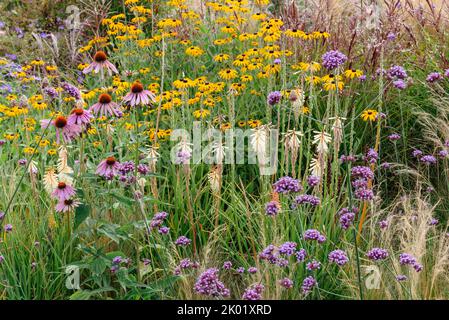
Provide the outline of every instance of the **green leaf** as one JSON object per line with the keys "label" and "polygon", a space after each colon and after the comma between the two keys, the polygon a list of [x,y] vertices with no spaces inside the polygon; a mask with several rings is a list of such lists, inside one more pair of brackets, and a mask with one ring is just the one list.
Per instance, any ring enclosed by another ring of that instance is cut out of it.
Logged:
{"label": "green leaf", "polygon": [[89,205],[82,204],[76,208],[75,213],[74,229],[76,230],[83,221],[89,216],[91,209]]}
{"label": "green leaf", "polygon": [[105,260],[101,257],[100,257],[93,260],[89,267],[93,274],[97,275],[101,275],[106,269],[108,267]]}
{"label": "green leaf", "polygon": [[111,260],[115,257],[118,256],[125,257],[125,254],[121,251],[111,251],[113,252],[109,252],[105,254],[106,257]]}
{"label": "green leaf", "polygon": [[106,236],[115,242],[118,243],[122,240],[128,240],[129,236],[125,233],[121,231],[118,225],[108,224],[102,224],[97,228],[97,232],[102,234]]}
{"label": "green leaf", "polygon": [[131,198],[120,195],[116,193],[111,192],[110,195],[115,198],[120,202],[128,206],[133,206],[135,204],[135,200]]}
{"label": "green leaf", "polygon": [[77,291],[71,295],[69,299],[72,300],[88,300],[93,296],[98,295],[102,293],[109,292],[116,292],[116,290],[114,288],[110,287],[103,287],[105,288],[100,288],[95,290],[89,291],[91,290],[81,290]]}

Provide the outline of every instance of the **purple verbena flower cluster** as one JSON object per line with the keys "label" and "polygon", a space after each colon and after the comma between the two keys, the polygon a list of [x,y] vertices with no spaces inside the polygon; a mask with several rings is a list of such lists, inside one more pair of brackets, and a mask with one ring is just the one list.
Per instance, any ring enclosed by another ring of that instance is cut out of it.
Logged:
{"label": "purple verbena flower cluster", "polygon": [[297,262],[303,262],[307,255],[305,250],[301,248],[297,250],[297,244],[294,242],[284,242],[279,248],[271,244],[266,247],[259,255],[259,258],[268,262],[271,264],[274,264],[280,267],[285,267],[289,264],[289,260],[282,257],[283,256],[289,257],[295,254]]}
{"label": "purple verbena flower cluster", "polygon": [[374,178],[374,175],[372,171],[369,167],[363,166],[356,166],[351,169],[351,176],[354,178],[361,178],[367,180],[369,180]]}
{"label": "purple verbena flower cluster", "polygon": [[373,189],[363,188],[358,188],[360,189],[356,189],[354,193],[355,198],[360,199],[358,200],[368,201],[373,199],[374,198],[374,194],[372,190]]}
{"label": "purple verbena flower cluster", "polygon": [[306,259],[307,255],[306,250],[302,248],[298,250],[297,250],[295,254],[297,262],[302,262]]}
{"label": "purple verbena flower cluster", "polygon": [[286,255],[289,256],[293,255],[295,253],[297,245],[297,243],[293,242],[285,242],[280,246],[278,250],[280,254]]}
{"label": "purple verbena flower cluster", "polygon": [[442,77],[441,73],[437,72],[433,72],[431,73],[427,76],[426,81],[430,83],[433,83],[442,79]]}
{"label": "purple verbena flower cluster", "polygon": [[333,250],[333,251],[329,253],[328,258],[330,262],[335,263],[340,266],[342,266],[346,264],[349,260],[348,256],[347,255],[343,250],[337,249],[338,250]]}
{"label": "purple verbena flower cluster", "polygon": [[232,267],[232,262],[230,261],[225,261],[223,264],[223,269],[228,270],[230,270]]}
{"label": "purple verbena flower cluster", "polygon": [[412,155],[413,157],[418,159],[418,161],[423,154],[423,152],[422,151],[418,149],[414,149],[412,152]]}
{"label": "purple verbena flower cluster", "polygon": [[314,207],[319,205],[320,203],[320,199],[317,197],[312,195],[304,194],[302,195],[300,195],[295,198],[293,203],[292,204],[292,208],[294,209],[303,204],[308,204]]}
{"label": "purple verbena flower cluster", "polygon": [[347,230],[353,222],[356,214],[358,212],[358,208],[354,207],[351,209],[346,207],[344,208],[343,208],[338,212],[340,225],[343,228],[341,229]]}
{"label": "purple verbena flower cluster", "polygon": [[416,272],[420,272],[423,268],[423,266],[419,263],[418,263],[416,258],[412,255],[407,253],[401,253],[399,257],[399,261],[401,265],[408,265],[412,266],[415,270]]}
{"label": "purple verbena flower cluster", "polygon": [[326,69],[331,70],[335,69],[346,62],[348,58],[347,57],[346,55],[341,52],[337,50],[333,50],[326,52],[322,57],[322,64]]}
{"label": "purple verbena flower cluster", "polygon": [[396,275],[396,280],[399,281],[403,281],[407,280],[407,276],[405,275],[398,275],[397,277]]}
{"label": "purple verbena flower cluster", "polygon": [[169,230],[169,228],[162,225],[168,216],[168,213],[166,212],[158,212],[160,213],[156,213],[151,220],[149,226],[150,230],[156,229],[157,228],[159,233],[163,234],[167,234]]}
{"label": "purple verbena flower cluster", "polygon": [[437,163],[437,159],[432,155],[424,155],[418,160],[422,163],[429,166]]}
{"label": "purple verbena flower cluster", "polygon": [[275,105],[275,104],[279,103],[282,97],[282,96],[281,92],[277,91],[274,91],[269,93],[267,99],[267,103],[271,106]]}
{"label": "purple verbena flower cluster", "polygon": [[401,90],[402,90],[406,89],[407,85],[407,84],[404,80],[398,79],[400,80],[394,80],[393,82],[393,86],[398,89]]}
{"label": "purple verbena flower cluster", "polygon": [[44,93],[52,99],[55,99],[58,95],[58,93],[56,89],[52,87],[45,87],[43,90]]}
{"label": "purple verbena flower cluster", "polygon": [[317,186],[320,182],[320,177],[312,175],[307,178],[307,183],[310,187],[314,187]]}
{"label": "purple verbena flower cluster", "polygon": [[247,300],[261,300],[264,288],[265,287],[261,284],[254,284],[252,285],[246,289],[242,297],[242,299]]}
{"label": "purple verbena flower cluster", "polygon": [[448,157],[449,156],[449,152],[447,150],[443,149],[444,150],[440,150],[438,153],[438,157],[440,158],[444,158],[443,159]]}
{"label": "purple verbena flower cluster", "polygon": [[356,161],[357,161],[357,157],[353,155],[342,155],[340,158],[341,163],[350,163],[348,162],[352,163]]}
{"label": "purple verbena flower cluster", "polygon": [[13,228],[14,227],[10,224],[6,224],[4,227],[4,231],[7,233],[12,232]]}
{"label": "purple verbena flower cluster", "polygon": [[316,241],[321,244],[322,243],[326,241],[326,237],[319,232],[318,230],[314,229],[309,229],[305,231],[303,236],[304,240],[309,241]]}
{"label": "purple verbena flower cluster", "polygon": [[228,297],[230,294],[230,292],[220,280],[219,281],[218,274],[219,270],[216,268],[209,268],[200,275],[197,280],[194,286],[195,291],[199,294],[212,297]]}
{"label": "purple verbena flower cluster", "polygon": [[76,100],[80,100],[82,97],[81,95],[81,91],[76,87],[70,84],[71,83],[63,82],[61,86],[67,94],[76,99]]}
{"label": "purple verbena flower cluster", "polygon": [[293,281],[290,279],[286,277],[282,279],[279,282],[281,286],[287,289],[289,289],[293,287]]}
{"label": "purple verbena flower cluster", "polygon": [[199,264],[200,263],[191,261],[189,258],[184,258],[186,259],[181,260],[179,264],[175,269],[174,271],[174,275],[180,275],[183,270],[192,269],[197,269],[199,266]]}
{"label": "purple verbena flower cluster", "polygon": [[387,250],[380,248],[374,248],[369,251],[366,254],[369,259],[374,261],[378,261],[386,259],[388,256],[389,255]]}
{"label": "purple verbena flower cluster", "polygon": [[303,281],[301,289],[303,294],[306,295],[312,291],[314,287],[316,287],[318,284],[314,277],[310,276],[307,276]]}
{"label": "purple verbena flower cluster", "polygon": [[388,220],[383,220],[379,221],[379,227],[382,229],[386,229],[388,226],[389,225]]}
{"label": "purple verbena flower cluster", "polygon": [[390,134],[388,137],[389,140],[392,141],[396,141],[400,139],[401,137],[402,136],[396,133],[392,133],[394,134]]}
{"label": "purple verbena flower cluster", "polygon": [[271,216],[275,216],[279,213],[280,209],[280,204],[276,201],[269,201],[265,206],[265,211],[266,215]]}
{"label": "purple verbena flower cluster", "polygon": [[302,191],[302,187],[299,183],[299,181],[291,177],[287,176],[280,178],[278,181],[273,184],[274,191],[278,193],[287,194],[291,192],[298,192]]}
{"label": "purple verbena flower cluster", "polygon": [[175,245],[180,246],[188,246],[191,242],[191,240],[184,236],[180,236],[175,242]]}
{"label": "purple verbena flower cluster", "polygon": [[275,264],[277,261],[277,247],[272,244],[270,244],[259,254],[259,258],[262,260],[265,260],[272,264]]}
{"label": "purple verbena flower cluster", "polygon": [[363,201],[367,200],[371,200],[374,198],[374,194],[372,190],[368,186],[368,180],[374,179],[374,174],[370,168],[365,166],[356,166],[351,169],[351,175],[354,180],[353,180],[352,184],[355,190],[354,191],[355,198]]}
{"label": "purple verbena flower cluster", "polygon": [[388,79],[389,78],[391,80],[405,80],[408,76],[406,71],[402,66],[394,65],[388,69],[386,73]]}
{"label": "purple verbena flower cluster", "polygon": [[[132,161],[125,161],[120,163],[119,162],[117,170],[119,174],[119,181],[123,183],[127,186],[129,186],[135,183],[137,179],[135,175],[135,168],[136,170],[135,163]],[[150,171],[148,165],[144,164],[139,164],[137,167],[137,171],[141,176],[147,175]]]}
{"label": "purple verbena flower cluster", "polygon": [[306,265],[306,269],[309,271],[319,270],[321,267],[321,263],[318,261],[314,259],[313,260],[307,263]]}
{"label": "purple verbena flower cluster", "polygon": [[253,274],[257,273],[258,269],[255,267],[249,267],[248,269],[248,273]]}
{"label": "purple verbena flower cluster", "polygon": [[365,161],[370,164],[375,164],[377,162],[378,158],[378,153],[372,148],[370,148],[367,152],[365,156],[364,157],[364,161]]}
{"label": "purple verbena flower cluster", "polygon": [[120,268],[122,266],[129,266],[129,265],[131,262],[131,260],[127,258],[124,258],[120,256],[117,256],[112,259],[112,265],[110,269],[110,270],[112,273],[116,273]]}
{"label": "purple verbena flower cluster", "polygon": [[177,164],[188,164],[191,157],[192,156],[190,152],[181,150],[176,153],[176,157],[174,162]]}

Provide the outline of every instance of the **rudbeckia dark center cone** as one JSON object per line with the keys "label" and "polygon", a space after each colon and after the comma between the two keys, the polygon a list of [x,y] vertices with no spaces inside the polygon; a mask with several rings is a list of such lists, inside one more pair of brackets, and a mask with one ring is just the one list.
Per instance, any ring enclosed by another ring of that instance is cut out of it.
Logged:
{"label": "rudbeckia dark center cone", "polygon": [[64,128],[67,124],[67,119],[65,117],[61,116],[60,116],[56,118],[55,122],[55,126],[58,128]]}
{"label": "rudbeckia dark center cone", "polygon": [[101,51],[98,51],[94,56],[94,60],[97,62],[103,62],[107,60],[107,56],[105,52]]}
{"label": "rudbeckia dark center cone", "polygon": [[58,185],[58,189],[64,189],[66,187],[66,183],[62,182],[59,182]]}
{"label": "rudbeckia dark center cone", "polygon": [[72,205],[73,204],[73,200],[71,199],[66,199],[68,200],[64,200],[64,204],[68,206]]}

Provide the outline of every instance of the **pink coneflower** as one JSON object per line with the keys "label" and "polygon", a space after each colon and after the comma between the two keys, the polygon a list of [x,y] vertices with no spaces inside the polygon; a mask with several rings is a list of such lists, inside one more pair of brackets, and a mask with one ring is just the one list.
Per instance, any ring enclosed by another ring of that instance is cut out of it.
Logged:
{"label": "pink coneflower", "polygon": [[89,111],[82,108],[76,108],[74,109],[73,109],[70,115],[67,120],[68,125],[86,125],[90,122],[93,117]]}
{"label": "pink coneflower", "polygon": [[94,56],[93,58],[93,62],[87,67],[83,70],[84,75],[93,71],[97,73],[101,70],[107,70],[109,75],[112,75],[113,72],[118,74],[118,71],[114,65],[110,62],[108,61],[106,53],[103,51],[97,51]]}
{"label": "pink coneflower", "polygon": [[58,199],[61,201],[63,201],[69,199],[75,195],[76,193],[75,189],[71,186],[69,185],[64,182],[59,182],[56,188],[51,195],[53,195],[51,196]]}
{"label": "pink coneflower", "polygon": [[131,87],[131,92],[128,93],[123,99],[123,101],[131,106],[135,106],[141,104],[145,105],[150,103],[151,102],[155,102],[155,96],[151,91],[147,90],[145,90],[142,84],[138,81],[135,81]]}
{"label": "pink coneflower", "polygon": [[119,105],[114,102],[112,102],[112,98],[109,94],[105,93],[104,93],[100,95],[97,103],[91,106],[92,107],[88,110],[96,114],[101,116],[105,116],[109,115],[111,116],[115,115],[117,117],[122,117],[122,113],[119,109]]}
{"label": "pink coneflower", "polygon": [[62,200],[59,202],[58,203],[55,208],[57,212],[63,213],[67,212],[72,211],[78,207],[80,203],[79,201],[72,199],[65,199],[67,200]]}
{"label": "pink coneflower", "polygon": [[56,131],[56,141],[59,145],[60,139],[60,134],[62,133],[63,140],[67,143],[71,142],[72,139],[77,136],[81,133],[81,127],[75,124],[69,124],[67,118],[63,116],[59,116],[54,120],[49,120],[47,119],[41,120],[41,127],[45,129],[51,124],[55,127]]}
{"label": "pink coneflower", "polygon": [[111,178],[115,176],[117,173],[120,166],[119,167],[119,162],[114,158],[116,157],[111,156],[100,162],[95,173],[101,176],[103,176],[107,178]]}

